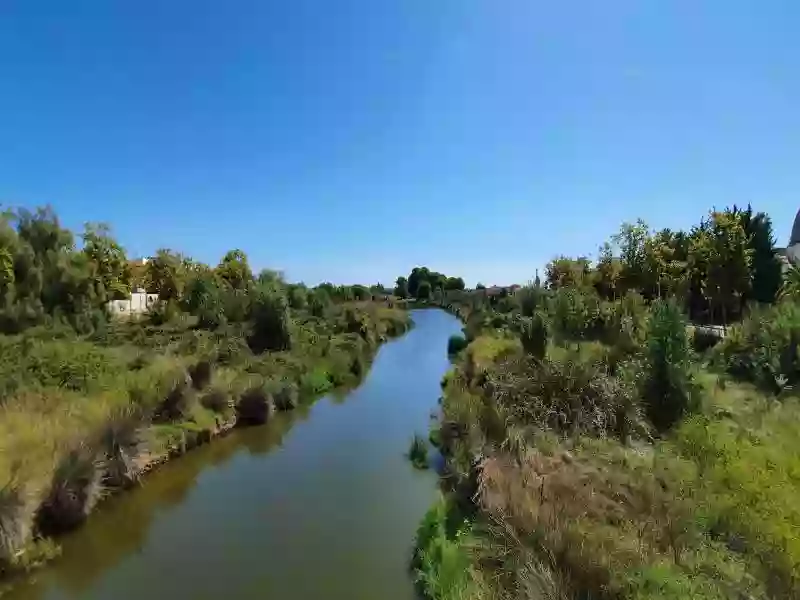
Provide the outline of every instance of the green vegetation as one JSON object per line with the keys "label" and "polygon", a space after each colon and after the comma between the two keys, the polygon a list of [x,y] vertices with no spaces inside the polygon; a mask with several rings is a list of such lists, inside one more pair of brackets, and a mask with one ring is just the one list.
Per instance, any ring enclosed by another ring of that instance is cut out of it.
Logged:
{"label": "green vegetation", "polygon": [[465,289],[465,282],[459,277],[453,278],[434,271],[430,271],[427,267],[415,267],[408,277],[399,277],[396,282],[394,294],[400,298],[410,298],[424,301],[437,299],[441,302],[442,294],[447,291],[457,291]]}
{"label": "green vegetation", "polygon": [[[690,232],[650,232],[644,224],[626,225],[602,249],[598,260],[559,258],[549,264],[545,279],[521,288],[489,288],[445,293],[440,304],[462,318],[467,345],[444,380],[441,413],[433,438],[446,458],[442,499],[429,511],[419,529],[413,563],[422,592],[432,599],[542,598],[653,599],[800,598],[800,448],[795,441],[800,425],[799,379],[800,301],[790,273],[782,284],[768,216],[735,209],[713,212]],[[718,330],[697,329],[698,323],[721,323]]]}
{"label": "green vegetation", "polygon": [[466,348],[468,344],[467,340],[461,335],[454,335],[449,338],[448,343],[447,351],[449,356],[454,356]]}
{"label": "green vegetation", "polygon": [[429,467],[428,460],[428,447],[427,442],[424,437],[420,436],[419,434],[415,434],[411,441],[408,453],[408,457],[414,467],[421,470],[427,469]]}
{"label": "green vegetation", "polygon": [[[80,248],[50,210],[29,211],[5,212],[0,223],[0,520],[0,575],[6,576],[31,567],[58,553],[54,535],[80,525],[105,495],[134,484],[149,468],[239,424],[263,423],[277,411],[290,410],[335,387],[352,384],[363,375],[379,343],[408,329],[408,316],[380,292],[361,286],[322,285],[312,288],[286,282],[278,272],[263,271],[255,277],[242,250],[228,251],[215,269],[164,248],[147,262],[129,261],[107,227],[88,225]],[[107,301],[127,297],[131,289],[142,286],[159,297],[146,314],[111,316]]]}

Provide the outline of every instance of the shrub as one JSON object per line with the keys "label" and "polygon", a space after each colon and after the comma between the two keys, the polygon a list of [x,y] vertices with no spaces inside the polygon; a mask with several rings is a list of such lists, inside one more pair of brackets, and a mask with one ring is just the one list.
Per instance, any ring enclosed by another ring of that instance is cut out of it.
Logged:
{"label": "shrub", "polygon": [[83,522],[99,500],[103,492],[102,482],[104,464],[101,456],[95,449],[83,444],[77,448],[68,452],[59,465],[54,475],[49,492],[39,509],[36,520],[38,530],[46,535],[62,532],[73,528]]}
{"label": "shrub", "polygon": [[653,307],[648,329],[644,383],[644,393],[647,416],[656,429],[663,432],[671,427],[686,414],[695,408],[691,368],[691,352],[685,318],[674,301],[657,301]]}
{"label": "shrub", "polygon": [[523,317],[520,328],[521,339],[524,350],[529,354],[538,359],[544,358],[547,349],[549,334],[547,323],[543,314],[537,311],[532,317]]}
{"label": "shrub", "polygon": [[532,285],[527,285],[518,290],[517,295],[519,299],[520,311],[521,315],[525,317],[530,317],[534,316],[535,312],[544,308],[546,301],[546,289]]}
{"label": "shrub", "polygon": [[246,289],[237,289],[226,286],[222,294],[222,306],[225,320],[234,323],[240,323],[246,321],[250,312],[250,295]]}
{"label": "shrub", "polygon": [[233,405],[233,403],[228,393],[223,389],[215,387],[209,390],[200,397],[200,403],[203,407],[216,413],[224,415],[230,410]]}
{"label": "shrub", "polygon": [[300,388],[301,392],[304,397],[314,397],[322,394],[328,391],[333,387],[333,383],[326,369],[320,367],[302,375],[300,381]]}
{"label": "shrub", "polygon": [[552,317],[554,330],[558,332],[562,337],[569,339],[582,339],[595,334],[599,325],[600,311],[600,298],[592,287],[585,289],[570,287],[556,289],[549,298],[548,307],[548,312]]}
{"label": "shrub", "polygon": [[252,357],[252,353],[246,340],[241,337],[235,336],[227,336],[216,344],[215,354],[217,363],[221,365],[232,365],[244,362],[250,357]]}
{"label": "shrub", "polygon": [[779,392],[785,384],[794,385],[800,382],[800,354],[798,350],[800,342],[800,303],[792,300],[785,300],[770,308],[755,308],[740,326],[729,327],[725,338],[715,349],[716,360],[730,373],[739,378],[752,382],[773,393]]}
{"label": "shrub", "polygon": [[124,371],[124,366],[115,354],[90,343],[74,340],[61,340],[43,341],[26,336],[0,339],[0,400],[11,395],[20,389],[30,386],[41,387],[57,387],[76,391],[87,392],[101,385],[103,379],[119,375]]}
{"label": "shrub", "polygon": [[194,389],[201,390],[208,386],[212,378],[212,363],[208,360],[201,360],[189,368],[189,375],[191,379],[191,384]]}
{"label": "shrub", "polygon": [[162,423],[179,420],[185,417],[189,414],[194,398],[191,386],[191,380],[185,372],[176,382],[173,388],[159,404],[156,409],[153,418],[154,422]]}
{"label": "shrub", "polygon": [[489,439],[502,441],[520,434],[526,437],[526,432],[553,431],[561,435],[589,435],[599,437],[615,436],[625,439],[631,432],[643,430],[633,387],[629,381],[609,376],[603,362],[581,358],[579,351],[567,351],[561,360],[538,360],[530,356],[506,361],[497,366],[490,374],[484,390],[491,397],[479,419],[481,427]]}
{"label": "shrub", "polygon": [[274,402],[268,386],[263,384],[253,386],[246,390],[236,405],[237,420],[239,423],[255,425],[264,423],[271,417],[274,412],[275,408]]}
{"label": "shrub", "polygon": [[166,324],[176,319],[180,312],[180,310],[177,304],[174,300],[164,300],[160,299],[153,305],[147,314],[147,318],[152,325],[158,326]]}
{"label": "shrub", "polygon": [[453,356],[457,354],[467,347],[468,343],[466,339],[463,335],[452,335],[448,340],[448,344],[447,349],[448,355]]}
{"label": "shrub", "polygon": [[100,441],[100,445],[105,455],[105,485],[113,487],[124,487],[136,481],[139,476],[139,468],[137,464],[137,459],[146,454],[149,449],[148,439],[146,428],[148,424],[145,420],[139,407],[128,406],[113,414],[104,428]]}
{"label": "shrub", "polygon": [[255,289],[251,310],[251,318],[253,322],[253,330],[248,342],[252,350],[257,353],[267,350],[290,350],[292,343],[289,313],[287,301],[283,291],[271,284],[261,284]]}
{"label": "shrub", "polygon": [[408,457],[412,464],[415,468],[423,470],[429,468],[428,459],[428,448],[426,440],[418,434],[415,434],[411,441],[408,453]]}
{"label": "shrub", "polygon": [[415,579],[424,597],[433,600],[457,600],[482,597],[474,592],[470,556],[468,552],[470,527],[468,523],[455,517],[454,510],[444,498],[440,498],[428,511],[418,527],[412,564],[415,571]]}

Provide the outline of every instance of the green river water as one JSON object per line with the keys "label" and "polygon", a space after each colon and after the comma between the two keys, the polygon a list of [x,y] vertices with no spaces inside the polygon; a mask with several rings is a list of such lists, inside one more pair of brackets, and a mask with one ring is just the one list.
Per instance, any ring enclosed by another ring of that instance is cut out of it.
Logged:
{"label": "green river water", "polygon": [[449,367],[446,351],[448,336],[461,331],[458,319],[440,310],[413,311],[415,326],[408,334],[381,347],[364,382],[352,392],[323,398],[306,410],[280,416],[266,426],[239,430],[170,462],[146,477],[141,487],[108,500],[90,518],[84,527],[63,539],[63,556],[8,595],[11,600],[114,599],[226,599],[414,600],[415,592],[408,565],[416,527],[435,497],[436,474],[414,471],[404,455],[414,432],[426,433],[440,393],[440,380]]}

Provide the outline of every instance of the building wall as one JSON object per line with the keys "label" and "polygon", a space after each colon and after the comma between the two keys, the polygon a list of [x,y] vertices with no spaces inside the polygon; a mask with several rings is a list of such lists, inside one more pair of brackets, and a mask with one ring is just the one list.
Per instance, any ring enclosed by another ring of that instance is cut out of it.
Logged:
{"label": "building wall", "polygon": [[800,264],[800,244],[795,244],[790,246],[786,250],[786,256],[789,262],[795,265]]}
{"label": "building wall", "polygon": [[133,292],[128,300],[115,300],[108,302],[107,306],[111,314],[121,316],[132,314],[141,314],[146,312],[158,300],[158,294],[149,294],[142,292]]}

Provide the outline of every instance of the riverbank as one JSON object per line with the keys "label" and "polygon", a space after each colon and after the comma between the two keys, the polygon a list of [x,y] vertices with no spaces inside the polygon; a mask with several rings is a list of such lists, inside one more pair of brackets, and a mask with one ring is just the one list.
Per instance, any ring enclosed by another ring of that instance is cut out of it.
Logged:
{"label": "riverbank", "polygon": [[8,595],[9,600],[136,600],[142,598],[207,598],[227,596],[241,600],[254,600],[265,597],[294,598],[416,600],[417,596],[407,564],[416,528],[436,494],[437,478],[433,470],[421,472],[410,468],[404,455],[411,434],[425,430],[438,404],[440,381],[450,365],[446,353],[448,338],[460,330],[460,322],[442,311],[411,311],[414,326],[405,334],[380,346],[363,380],[344,391],[334,390],[323,398],[286,413],[277,412],[264,426],[238,428],[152,471],[141,484],[104,502],[81,527],[59,539],[63,555],[28,577]]}
{"label": "riverbank", "polygon": [[307,404],[336,387],[354,385],[366,372],[381,342],[403,334],[410,326],[409,313],[374,302],[329,305],[323,318],[298,310],[290,315],[291,346],[284,350],[254,351],[248,340],[253,334],[247,325],[232,324],[211,330],[198,328],[196,319],[184,314],[158,326],[147,320],[115,323],[87,338],[66,330],[39,329],[0,338],[0,362],[3,372],[0,479],[0,572],[6,580],[32,569],[58,554],[57,536],[81,525],[105,497],[137,484],[145,472],[238,426],[264,423],[276,412]]}
{"label": "riverbank", "polygon": [[606,342],[571,339],[548,318],[543,329],[522,319],[519,328],[504,327],[490,314],[468,334],[471,344],[459,354],[444,382],[438,434],[446,461],[441,500],[432,507],[418,530],[414,566],[423,593],[436,600],[499,598],[621,598],[652,599],[800,598],[800,550],[795,533],[800,525],[800,487],[795,480],[800,458],[794,439],[800,426],[800,405],[790,389],[763,379],[766,361],[787,380],[798,376],[790,336],[799,326],[797,305],[789,300],[729,328],[727,339],[701,354],[693,354],[684,319],[666,302],[633,311],[621,305],[616,308],[632,327],[622,332],[611,318]]}

